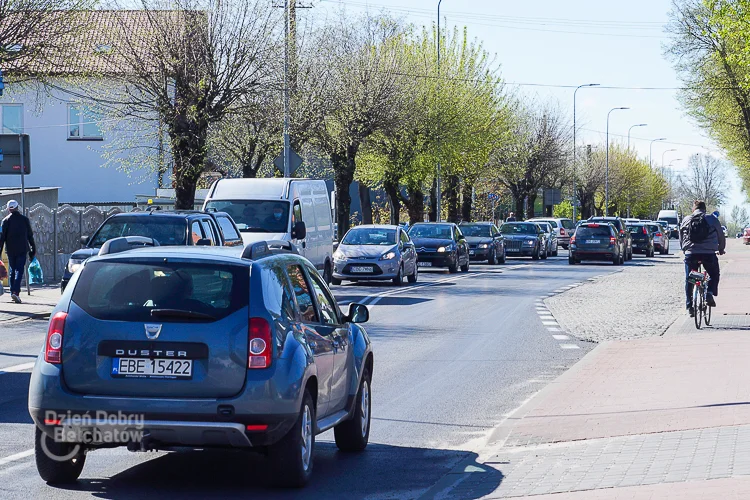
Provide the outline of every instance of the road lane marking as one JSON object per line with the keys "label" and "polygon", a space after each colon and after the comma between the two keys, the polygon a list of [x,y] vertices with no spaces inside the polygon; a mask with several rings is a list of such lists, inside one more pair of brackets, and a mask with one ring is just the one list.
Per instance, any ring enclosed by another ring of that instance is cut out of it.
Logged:
{"label": "road lane marking", "polygon": [[573,344],[562,344],[559,346],[563,349],[579,349],[581,348],[577,345]]}
{"label": "road lane marking", "polygon": [[[383,298],[403,293],[406,293],[417,289],[434,286],[440,284],[450,282],[456,282],[464,279],[481,276],[495,273],[489,272],[481,272],[479,273],[469,274],[462,276],[447,278],[432,282],[409,286],[372,295],[367,296],[361,301],[368,307],[374,306]],[[367,303],[368,299],[371,302]]]}
{"label": "road lane marking", "polygon": [[542,324],[545,326],[556,326],[557,324],[557,322],[555,321],[542,321]]}
{"label": "road lane marking", "polygon": [[0,375],[11,373],[15,373],[24,371],[29,370],[33,368],[36,362],[29,362],[27,363],[10,366],[11,367],[0,368]]}
{"label": "road lane marking", "polygon": [[570,338],[569,336],[565,335],[552,335],[552,337],[556,340],[569,340]]}
{"label": "road lane marking", "polygon": [[560,328],[556,327],[548,327],[548,331],[555,332],[559,332],[564,331]]}
{"label": "road lane marking", "polygon": [[0,466],[16,461],[21,460],[30,456],[34,455],[34,449],[30,449],[19,453],[14,454],[4,458],[0,458]]}

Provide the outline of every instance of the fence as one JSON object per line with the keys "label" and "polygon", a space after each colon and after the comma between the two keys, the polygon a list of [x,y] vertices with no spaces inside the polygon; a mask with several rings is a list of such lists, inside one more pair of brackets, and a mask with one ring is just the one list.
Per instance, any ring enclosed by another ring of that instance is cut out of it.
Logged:
{"label": "fence", "polygon": [[[114,208],[110,210],[102,210],[94,206],[77,209],[69,205],[65,205],[52,209],[40,203],[31,207],[27,213],[31,223],[37,248],[37,257],[44,273],[45,281],[56,284],[61,279],[71,254],[82,247],[80,241],[83,235],[91,235],[106,218],[114,214],[124,212],[119,208]],[[130,211],[140,211],[136,207]]]}

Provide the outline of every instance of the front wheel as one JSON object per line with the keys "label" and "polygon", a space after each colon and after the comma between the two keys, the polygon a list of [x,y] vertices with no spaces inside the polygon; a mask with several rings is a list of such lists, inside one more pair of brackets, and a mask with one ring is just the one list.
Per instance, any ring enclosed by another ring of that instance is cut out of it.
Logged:
{"label": "front wheel", "polygon": [[269,456],[273,464],[274,476],[278,486],[299,488],[305,485],[311,477],[313,468],[313,459],[315,444],[315,407],[310,393],[305,391],[299,415],[297,421],[290,431],[278,442],[269,448]]}
{"label": "front wheel", "polygon": [[500,257],[499,261],[501,264],[505,264],[506,263],[507,253],[505,249],[505,247],[503,247],[503,250],[501,258]]}
{"label": "front wheel", "polygon": [[76,482],[80,475],[85,464],[86,454],[80,445],[58,442],[42,432],[39,428],[35,428],[35,459],[38,472],[41,478],[49,484],[68,484]]}
{"label": "front wheel", "polygon": [[326,283],[329,284],[333,283],[333,276],[332,267],[330,262],[326,262],[324,268],[323,277]]}
{"label": "front wheel", "polygon": [[342,280],[334,277],[332,277],[330,283],[337,286],[342,284]]}
{"label": "front wheel", "polygon": [[418,266],[416,262],[414,264],[414,270],[412,274],[407,278],[409,283],[416,283],[418,279]]}
{"label": "front wheel", "polygon": [[461,271],[463,272],[467,272],[469,271],[470,261],[469,257],[467,256],[466,260],[466,264],[461,266]]}
{"label": "front wheel", "polygon": [[357,395],[355,411],[351,419],[343,422],[334,428],[334,434],[336,445],[341,451],[350,452],[358,452],[364,450],[368,443],[369,439],[371,415],[371,394],[370,389],[371,377],[367,368],[363,373]]}
{"label": "front wheel", "polygon": [[448,270],[449,268],[449,273],[454,274],[458,272],[458,255],[454,255],[453,262],[449,265]]}
{"label": "front wheel", "polygon": [[496,250],[493,248],[490,252],[488,259],[488,264],[491,265],[496,265],[498,261],[496,253]]}
{"label": "front wheel", "polygon": [[533,251],[532,258],[534,260],[539,260],[540,256],[540,251],[538,247]]}
{"label": "front wheel", "polygon": [[399,269],[397,276],[393,278],[393,284],[397,286],[401,286],[403,283],[403,266],[400,266]]}

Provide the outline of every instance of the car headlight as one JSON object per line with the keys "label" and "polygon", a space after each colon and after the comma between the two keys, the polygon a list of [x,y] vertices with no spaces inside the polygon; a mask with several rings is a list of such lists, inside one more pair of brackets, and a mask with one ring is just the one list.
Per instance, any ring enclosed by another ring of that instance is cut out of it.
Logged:
{"label": "car headlight", "polygon": [[524,245],[528,246],[532,246],[535,245],[536,241],[537,240],[525,240],[524,243]]}
{"label": "car headlight", "polygon": [[381,256],[380,259],[382,261],[390,260],[394,258],[395,258],[396,254],[394,251],[390,251]]}
{"label": "car headlight", "polygon": [[67,266],[68,270],[70,273],[74,273],[81,267],[83,262],[86,259],[70,258],[68,263]]}
{"label": "car headlight", "polygon": [[333,257],[334,261],[344,261],[346,260],[346,256],[338,250],[337,251],[333,253]]}
{"label": "car headlight", "polygon": [[487,247],[490,246],[486,243],[482,243],[478,245],[478,248],[483,249],[489,248]]}
{"label": "car headlight", "polygon": [[439,247],[437,250],[438,253],[443,253],[452,251],[452,246],[441,246],[443,247]]}

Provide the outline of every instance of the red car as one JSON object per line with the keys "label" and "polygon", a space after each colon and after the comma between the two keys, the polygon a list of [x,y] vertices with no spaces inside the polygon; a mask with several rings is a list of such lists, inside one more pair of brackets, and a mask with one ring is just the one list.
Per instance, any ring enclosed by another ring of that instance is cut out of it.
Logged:
{"label": "red car", "polygon": [[743,239],[743,243],[746,245],[750,245],[750,227],[748,227],[744,229]]}

